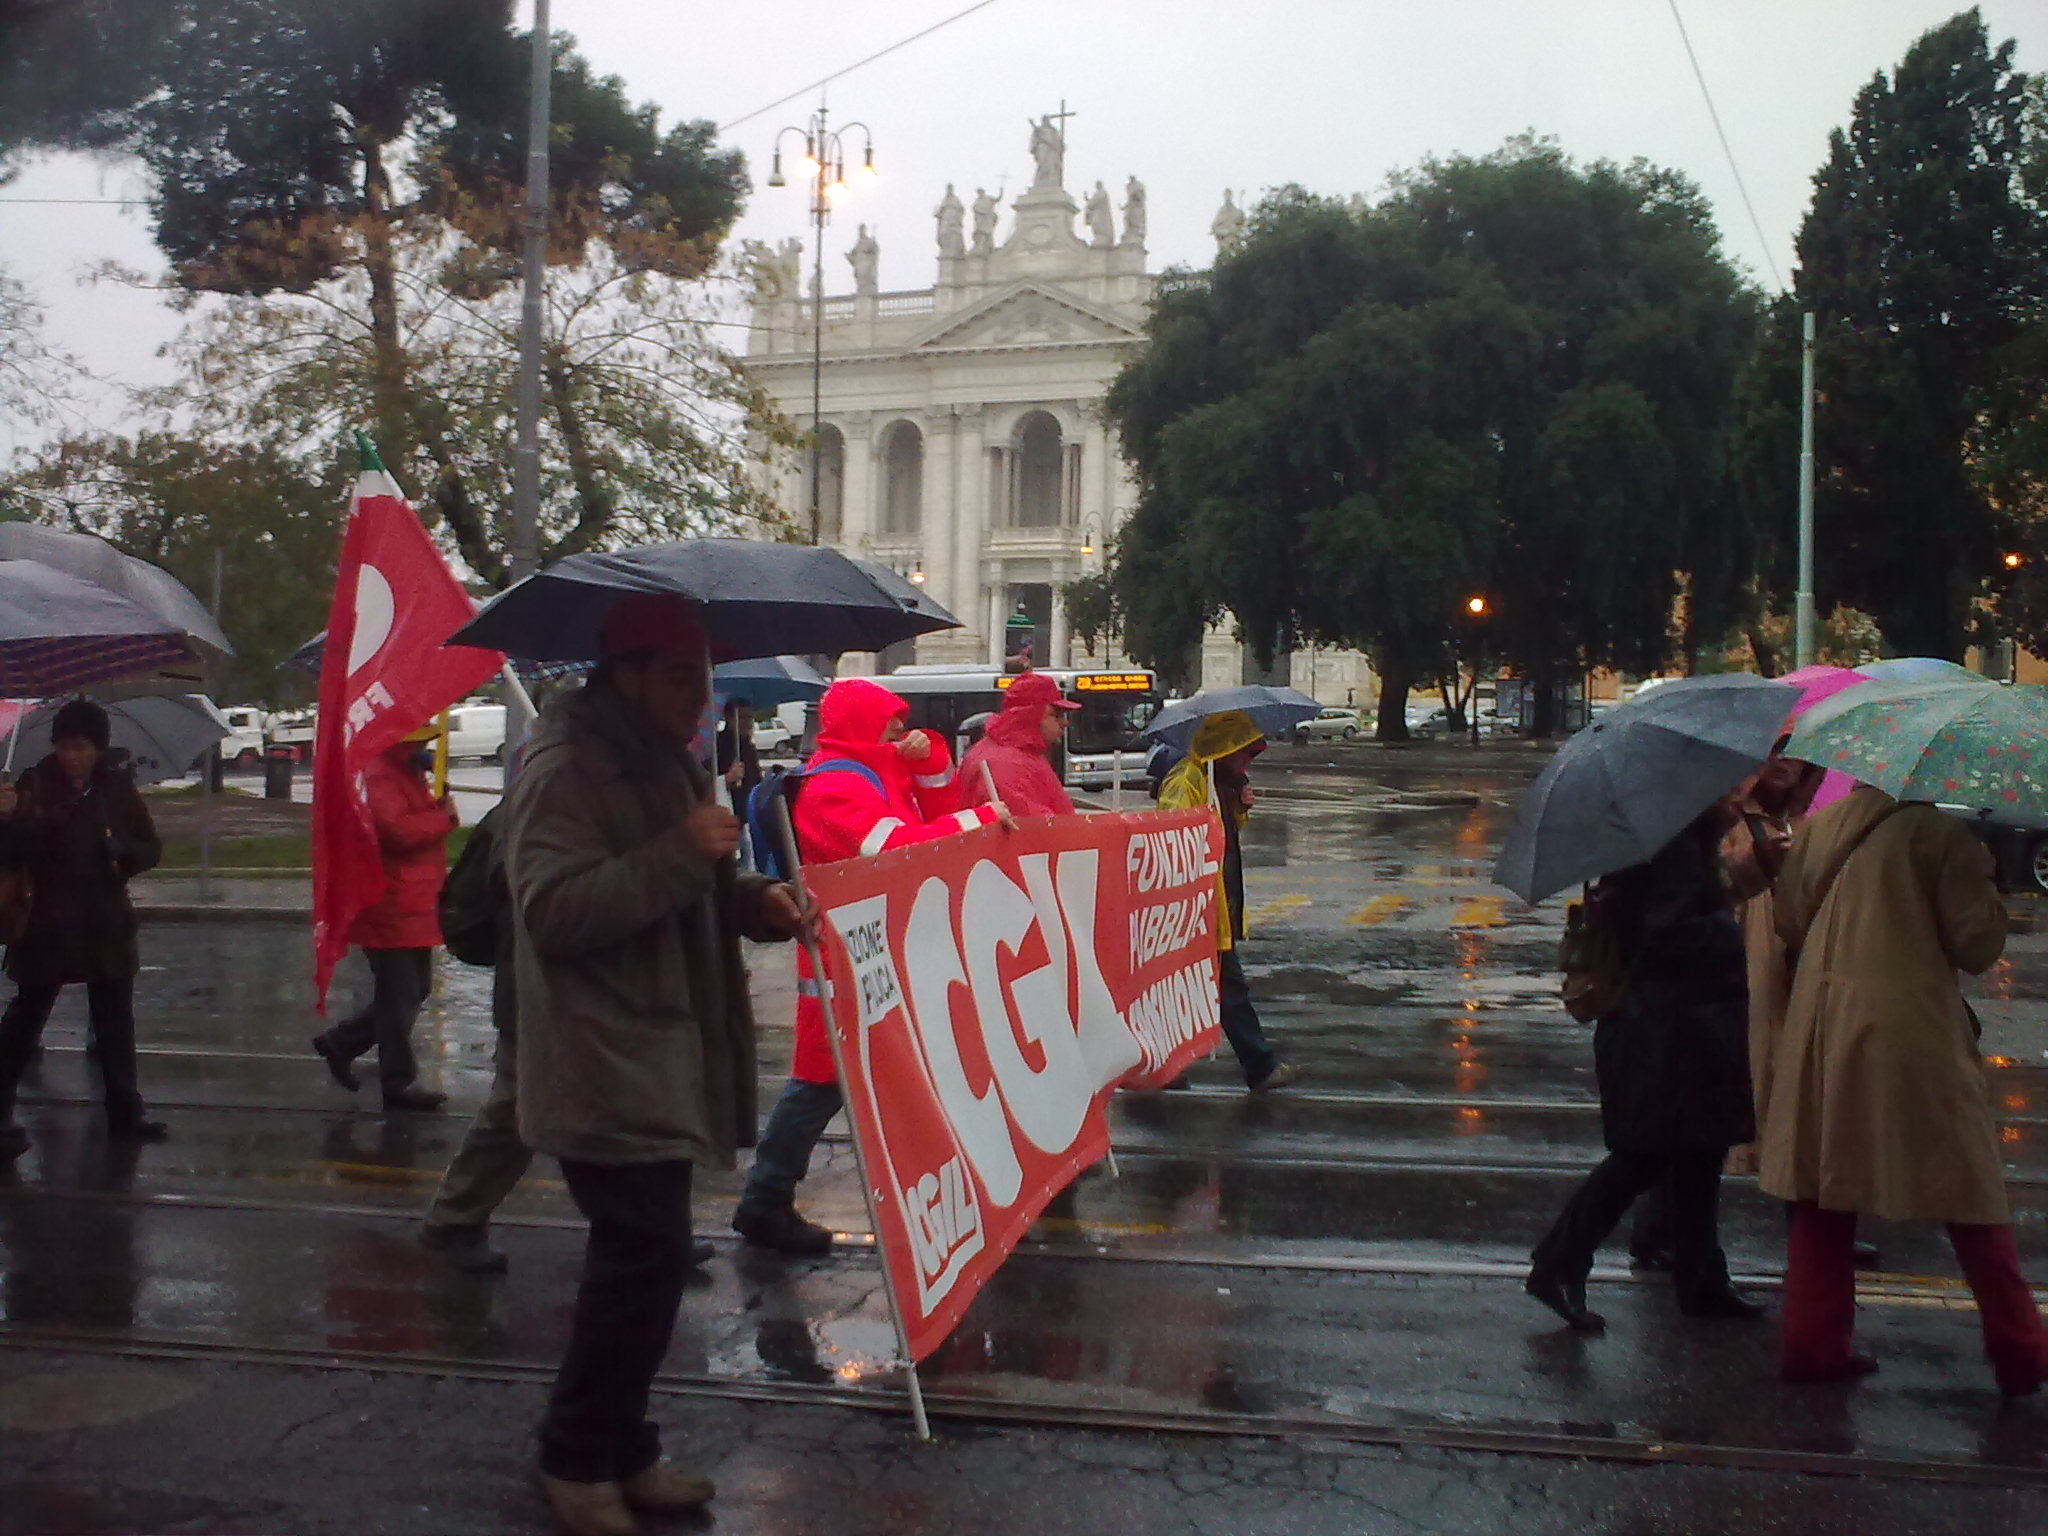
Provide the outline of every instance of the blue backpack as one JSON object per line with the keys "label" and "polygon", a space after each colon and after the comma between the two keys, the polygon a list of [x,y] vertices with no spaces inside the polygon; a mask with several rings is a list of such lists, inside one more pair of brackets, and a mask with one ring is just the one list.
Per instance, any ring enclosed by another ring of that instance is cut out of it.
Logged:
{"label": "blue backpack", "polygon": [[828,759],[806,767],[771,770],[751,792],[747,801],[746,824],[758,871],[781,881],[791,878],[788,858],[794,851],[784,847],[781,836],[782,823],[774,808],[778,798],[789,807],[792,829],[795,801],[805,781],[826,773],[852,773],[860,775],[878,795],[886,800],[887,791],[879,775],[863,764],[849,759]]}

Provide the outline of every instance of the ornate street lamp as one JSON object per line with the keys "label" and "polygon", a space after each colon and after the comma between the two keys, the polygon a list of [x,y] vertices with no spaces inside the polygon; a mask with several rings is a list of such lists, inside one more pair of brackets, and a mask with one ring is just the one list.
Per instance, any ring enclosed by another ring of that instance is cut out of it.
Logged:
{"label": "ornate street lamp", "polygon": [[777,134],[767,186],[778,189],[788,184],[782,168],[782,140],[795,133],[804,140],[803,163],[811,180],[809,214],[814,228],[813,317],[813,375],[809,505],[812,543],[822,543],[821,493],[822,419],[823,248],[824,232],[830,216],[832,198],[846,190],[847,135],[857,128],[861,136],[861,163],[856,174],[865,182],[877,177],[870,131],[864,123],[850,122],[835,130],[828,127],[827,108],[822,103],[803,128],[786,127]]}

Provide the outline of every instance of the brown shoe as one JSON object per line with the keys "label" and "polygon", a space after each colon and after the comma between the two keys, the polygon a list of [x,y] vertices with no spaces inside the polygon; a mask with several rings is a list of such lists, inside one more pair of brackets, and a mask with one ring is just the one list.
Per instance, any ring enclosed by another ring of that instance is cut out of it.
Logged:
{"label": "brown shoe", "polygon": [[655,1513],[682,1513],[696,1511],[715,1497],[715,1486],[710,1479],[682,1468],[663,1457],[621,1483],[625,1503],[631,1507]]}
{"label": "brown shoe", "polygon": [[572,1536],[639,1536],[640,1527],[625,1503],[620,1483],[614,1481],[581,1482],[555,1478],[539,1471],[537,1480],[557,1521]]}
{"label": "brown shoe", "polygon": [[1299,1076],[1299,1069],[1290,1063],[1278,1063],[1265,1077],[1249,1086],[1252,1093],[1263,1093],[1285,1088],[1297,1081]]}

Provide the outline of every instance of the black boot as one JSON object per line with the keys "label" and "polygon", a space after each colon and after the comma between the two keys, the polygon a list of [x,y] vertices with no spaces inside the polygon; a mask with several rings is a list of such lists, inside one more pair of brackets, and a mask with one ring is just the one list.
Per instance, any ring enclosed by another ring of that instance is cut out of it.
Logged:
{"label": "black boot", "polygon": [[1585,1282],[1583,1278],[1571,1279],[1539,1263],[1532,1268],[1525,1282],[1525,1291],[1557,1314],[1575,1331],[1593,1333],[1604,1332],[1605,1318],[1589,1310],[1585,1302]]}
{"label": "black boot", "polygon": [[792,1255],[815,1256],[828,1252],[833,1242],[832,1231],[803,1219],[792,1204],[775,1207],[748,1204],[743,1201],[735,1211],[731,1225],[750,1245]]}

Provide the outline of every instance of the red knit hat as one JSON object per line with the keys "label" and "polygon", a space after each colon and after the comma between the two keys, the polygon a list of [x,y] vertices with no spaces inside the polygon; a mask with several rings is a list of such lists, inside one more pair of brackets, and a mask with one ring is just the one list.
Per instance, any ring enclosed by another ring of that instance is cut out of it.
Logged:
{"label": "red knit hat", "polygon": [[1046,674],[1034,671],[1025,673],[1018,677],[1005,692],[1004,709],[1021,709],[1044,706],[1065,710],[1079,710],[1082,706],[1065,698],[1057,681]]}
{"label": "red knit hat", "polygon": [[600,651],[606,657],[642,652],[705,656],[707,641],[700,606],[671,593],[634,593],[617,600],[605,614],[600,627]]}

